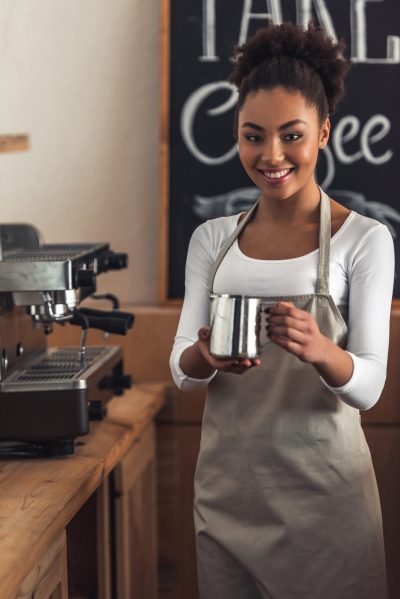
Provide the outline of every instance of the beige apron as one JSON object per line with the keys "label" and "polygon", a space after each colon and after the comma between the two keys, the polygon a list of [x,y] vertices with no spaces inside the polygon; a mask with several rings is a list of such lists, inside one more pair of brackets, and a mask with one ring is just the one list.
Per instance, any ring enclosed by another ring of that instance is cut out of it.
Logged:
{"label": "beige apron", "polygon": [[[386,599],[386,586],[382,526],[379,498],[369,450],[360,423],[359,411],[349,406],[324,386],[313,366],[301,361],[275,344],[269,343],[264,349],[260,365],[241,375],[219,372],[210,383],[203,420],[200,452],[195,475],[195,518],[200,599]],[[322,333],[342,347],[346,346],[347,327],[344,318],[329,294],[329,262],[331,227],[330,200],[321,189],[318,280],[316,294],[270,297],[271,302],[287,300],[313,315]],[[255,205],[223,246],[213,268],[209,287],[212,292],[215,274],[223,258],[254,212]]]}

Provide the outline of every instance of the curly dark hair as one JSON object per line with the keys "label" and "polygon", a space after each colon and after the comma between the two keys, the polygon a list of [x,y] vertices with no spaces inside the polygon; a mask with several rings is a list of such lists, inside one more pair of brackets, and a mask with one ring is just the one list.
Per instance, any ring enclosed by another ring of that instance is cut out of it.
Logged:
{"label": "curly dark hair", "polygon": [[238,88],[239,95],[235,119],[235,134],[237,127],[237,117],[248,94],[256,91],[282,87],[290,91],[299,91],[308,103],[316,106],[321,124],[328,115],[334,113],[344,94],[344,82],[352,62],[344,57],[345,44],[342,40],[337,43],[321,28],[310,22],[306,30],[290,21],[279,25],[269,24],[259,30],[244,44],[235,48],[235,66],[228,80]]}

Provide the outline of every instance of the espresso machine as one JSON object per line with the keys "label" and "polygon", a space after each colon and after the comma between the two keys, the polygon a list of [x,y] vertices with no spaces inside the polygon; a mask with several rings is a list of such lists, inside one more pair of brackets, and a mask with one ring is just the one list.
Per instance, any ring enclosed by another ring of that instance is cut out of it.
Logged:
{"label": "espresso machine", "polygon": [[[89,420],[100,420],[106,413],[106,405],[112,396],[131,386],[131,377],[124,373],[122,349],[117,345],[87,346],[87,338],[90,328],[96,328],[108,333],[125,335],[133,324],[133,315],[119,310],[119,300],[111,294],[96,296],[97,276],[110,270],[127,268],[127,254],[112,251],[107,243],[81,244],[45,244],[39,231],[31,224],[1,224],[0,229],[0,456],[56,456],[73,454],[76,437],[89,434]],[[49,347],[47,341],[55,322],[82,328],[80,345],[76,347]],[[80,305],[86,298],[111,301],[111,310],[100,310]]]}

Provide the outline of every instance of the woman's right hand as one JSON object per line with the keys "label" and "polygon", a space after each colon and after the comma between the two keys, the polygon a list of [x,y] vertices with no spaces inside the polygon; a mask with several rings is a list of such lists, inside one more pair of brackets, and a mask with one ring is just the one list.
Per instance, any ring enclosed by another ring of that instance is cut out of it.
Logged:
{"label": "woman's right hand", "polygon": [[251,368],[260,364],[261,362],[259,358],[247,359],[244,358],[240,359],[223,359],[214,357],[210,352],[210,344],[211,328],[206,326],[200,328],[198,332],[198,340],[197,345],[203,357],[212,368],[220,371],[229,372],[237,374],[242,374],[246,372]]}

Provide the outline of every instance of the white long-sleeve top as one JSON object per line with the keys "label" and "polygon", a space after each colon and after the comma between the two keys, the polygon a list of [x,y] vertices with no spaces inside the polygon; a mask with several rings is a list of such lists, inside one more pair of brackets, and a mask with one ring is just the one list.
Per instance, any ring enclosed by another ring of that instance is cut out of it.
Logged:
{"label": "white long-sleeve top", "polygon": [[[344,307],[348,314],[348,339],[346,349],[353,361],[353,372],[349,381],[341,387],[331,387],[320,377],[323,383],[349,405],[362,410],[370,408],[378,401],[385,382],[389,339],[390,314],[394,276],[394,250],[392,237],[387,227],[375,220],[352,211],[342,226],[331,239],[330,262],[330,294],[338,307]],[[207,379],[195,379],[186,375],[180,367],[180,357],[183,351],[197,340],[198,328],[209,324],[209,306],[208,285],[212,266],[225,239],[231,234],[238,224],[239,214],[206,221],[194,231],[189,246],[186,265],[185,294],[181,315],[170,360],[171,373],[176,384],[182,390],[194,390],[206,386],[217,372]],[[317,278],[319,249],[298,258],[279,260],[263,260],[251,258],[242,253],[236,240],[226,255],[216,274],[213,291],[218,294],[224,293],[254,296],[277,296],[298,295],[315,293]]]}

